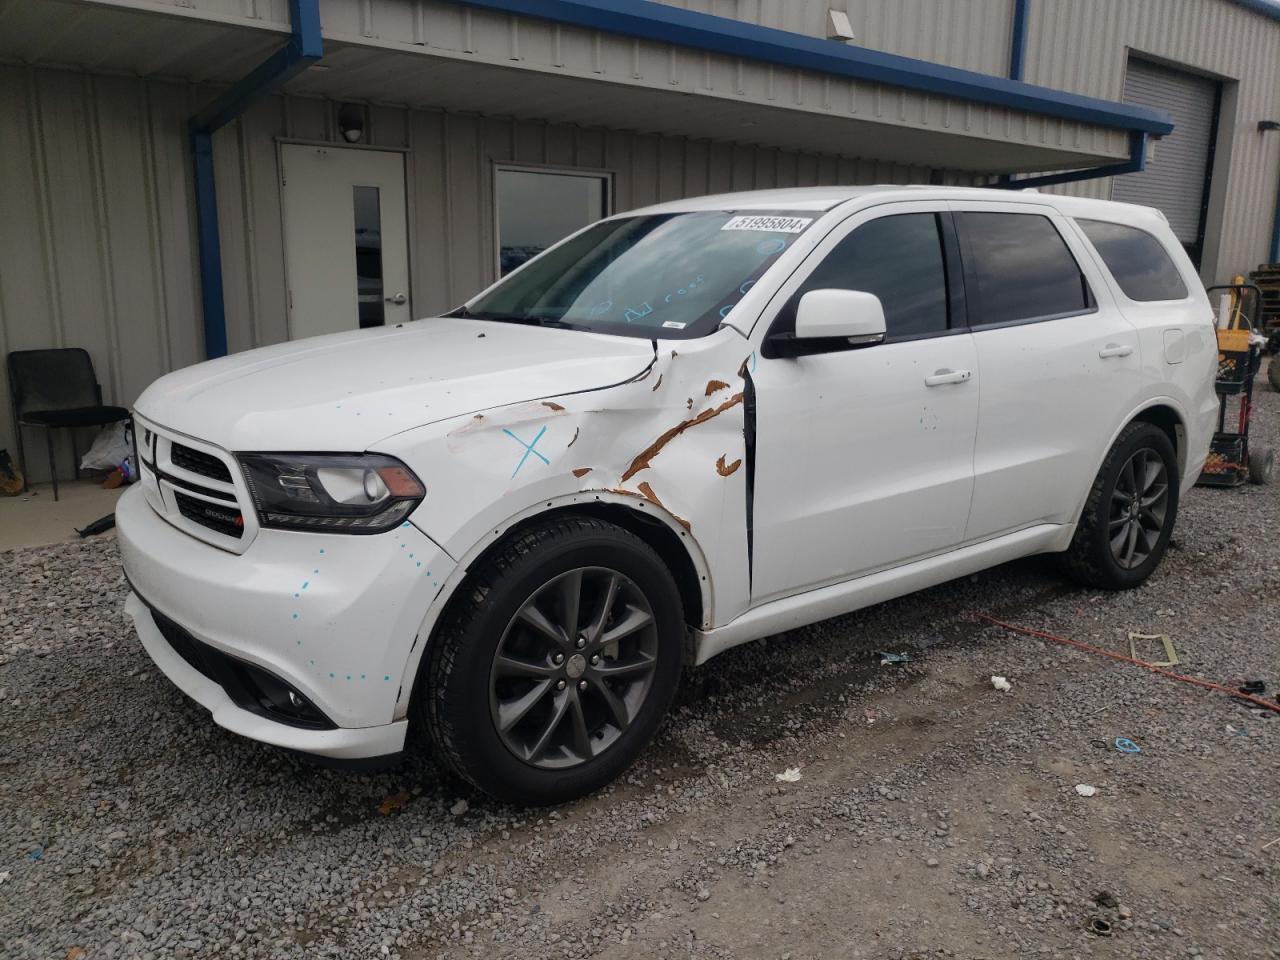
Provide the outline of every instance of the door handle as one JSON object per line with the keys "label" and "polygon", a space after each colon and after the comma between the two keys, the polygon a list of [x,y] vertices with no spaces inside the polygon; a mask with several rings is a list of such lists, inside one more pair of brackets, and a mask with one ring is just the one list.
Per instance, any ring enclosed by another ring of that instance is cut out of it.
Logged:
{"label": "door handle", "polygon": [[385,298],[385,302],[403,306],[407,301],[406,293],[400,292]]}
{"label": "door handle", "polygon": [[1123,345],[1115,343],[1109,343],[1099,350],[1098,356],[1103,359],[1127,357],[1133,353],[1134,349],[1133,345]]}
{"label": "door handle", "polygon": [[936,371],[933,375],[926,377],[924,382],[927,387],[933,387],[950,384],[956,384],[966,382],[972,378],[971,370],[953,370],[945,368]]}

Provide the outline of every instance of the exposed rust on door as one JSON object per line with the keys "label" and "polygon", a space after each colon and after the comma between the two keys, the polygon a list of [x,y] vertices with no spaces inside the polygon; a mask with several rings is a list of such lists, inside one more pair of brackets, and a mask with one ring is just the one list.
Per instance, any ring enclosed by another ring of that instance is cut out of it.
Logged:
{"label": "exposed rust on door", "polygon": [[650,463],[668,443],[691,428],[710,420],[743,401],[743,393],[739,392],[718,406],[704,410],[694,417],[681,422],[666,431],[644,450],[637,455],[621,478],[624,483],[637,473],[649,467]]}
{"label": "exposed rust on door", "polygon": [[742,465],[742,458],[736,460],[731,464],[726,465],[726,460],[723,454],[717,459],[716,468],[720,476],[725,477],[731,476]]}

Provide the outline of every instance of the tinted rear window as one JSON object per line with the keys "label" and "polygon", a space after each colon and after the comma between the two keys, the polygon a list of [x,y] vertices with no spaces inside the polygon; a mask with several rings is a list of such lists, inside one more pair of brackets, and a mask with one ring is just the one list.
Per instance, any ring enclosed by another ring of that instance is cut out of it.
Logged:
{"label": "tinted rear window", "polygon": [[1077,219],[1078,224],[1090,240],[1124,293],[1131,300],[1144,302],[1183,299],[1189,294],[1176,267],[1163,246],[1154,236],[1141,229],[1111,222]]}
{"label": "tinted rear window", "polygon": [[1093,308],[1093,301],[1086,281],[1062,236],[1049,218],[1036,214],[966,212],[957,215],[956,221],[964,243],[965,268],[969,278],[969,325],[979,327],[1055,317],[1084,312]]}

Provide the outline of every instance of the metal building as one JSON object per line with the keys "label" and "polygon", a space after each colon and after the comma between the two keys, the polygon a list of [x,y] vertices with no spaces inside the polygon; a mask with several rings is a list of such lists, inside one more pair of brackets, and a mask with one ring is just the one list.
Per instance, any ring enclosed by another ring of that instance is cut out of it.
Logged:
{"label": "metal building", "polygon": [[[704,192],[800,184],[896,182],[1026,185],[1160,206],[1210,283],[1280,255],[1280,6],[1270,0],[171,0],[0,0],[0,352],[65,344],[90,350],[108,401],[128,405],[156,375],[204,358],[304,335],[419,317],[456,304],[564,233],[609,212]],[[12,446],[8,390],[0,388],[0,446]]]}

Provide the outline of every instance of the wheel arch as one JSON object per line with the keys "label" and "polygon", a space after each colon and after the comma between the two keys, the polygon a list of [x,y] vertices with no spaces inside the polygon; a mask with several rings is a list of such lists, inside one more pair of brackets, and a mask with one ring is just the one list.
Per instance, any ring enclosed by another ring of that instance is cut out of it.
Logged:
{"label": "wheel arch", "polygon": [[[1173,443],[1178,464],[1180,483],[1185,477],[1188,454],[1187,420],[1178,403],[1168,396],[1158,396],[1146,400],[1121,419],[1099,452],[1088,483],[1092,483],[1111,449],[1124,429],[1134,422],[1148,422],[1160,428]],[[1073,531],[1090,492],[1087,487],[1079,496],[1070,526]],[[1064,546],[1071,538],[1065,537]]]}
{"label": "wheel arch", "polygon": [[[1180,485],[1185,478],[1188,454],[1188,444],[1186,420],[1170,400],[1163,398],[1151,402],[1133,413],[1126,423],[1141,422],[1149,423],[1161,429],[1171,441],[1177,458]],[[1110,443],[1116,442],[1114,435]]]}
{"label": "wheel arch", "polygon": [[[444,612],[470,578],[470,571],[495,549],[533,522],[563,514],[582,514],[612,523],[636,535],[656,551],[673,574],[683,602],[686,623],[693,629],[710,627],[712,614],[712,578],[703,550],[691,532],[675,517],[663,508],[640,496],[614,491],[584,491],[538,502],[498,523],[460,556],[454,569],[434,599],[418,630],[405,665],[394,715],[397,720],[407,716],[425,652],[433,638]],[[685,657],[692,664],[693,649],[691,639]]]}

